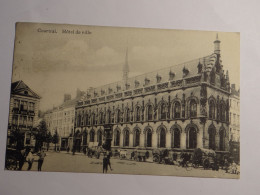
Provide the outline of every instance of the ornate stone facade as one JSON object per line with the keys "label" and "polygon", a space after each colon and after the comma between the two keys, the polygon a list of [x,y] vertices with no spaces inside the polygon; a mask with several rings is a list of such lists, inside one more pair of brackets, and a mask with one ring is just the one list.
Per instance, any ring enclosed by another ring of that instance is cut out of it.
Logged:
{"label": "ornate stone facade", "polygon": [[91,142],[98,142],[102,144],[105,124],[113,124],[112,147],[137,148],[169,148],[180,149],[208,148],[216,150],[228,151],[229,147],[228,141],[229,135],[229,103],[230,87],[228,73],[224,73],[219,50],[220,40],[214,42],[215,46],[215,50],[213,54],[205,57],[154,72],[142,75],[122,81],[95,88],[91,88],[86,94],[78,103],[76,107],[75,120],[75,131],[79,134],[84,135],[83,139],[85,144]]}

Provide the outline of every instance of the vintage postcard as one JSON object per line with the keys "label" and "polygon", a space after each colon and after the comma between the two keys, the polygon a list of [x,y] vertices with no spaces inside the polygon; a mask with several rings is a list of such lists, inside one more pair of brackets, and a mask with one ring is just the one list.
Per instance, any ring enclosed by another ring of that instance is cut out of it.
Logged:
{"label": "vintage postcard", "polygon": [[7,138],[5,170],[96,173],[182,176],[203,177],[232,178],[238,179],[240,175],[240,34],[236,32],[222,32],[112,27],[54,24],[28,23],[16,23],[16,29],[10,102],[10,107]]}

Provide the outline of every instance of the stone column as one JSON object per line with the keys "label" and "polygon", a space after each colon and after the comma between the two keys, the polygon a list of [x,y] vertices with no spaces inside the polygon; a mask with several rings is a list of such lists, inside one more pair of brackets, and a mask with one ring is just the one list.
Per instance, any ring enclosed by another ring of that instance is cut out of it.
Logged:
{"label": "stone column", "polygon": [[203,132],[200,130],[197,134],[197,148],[203,148]]}
{"label": "stone column", "polygon": [[166,134],[166,148],[171,148],[171,137],[172,135],[170,131]]}
{"label": "stone column", "polygon": [[181,149],[186,149],[186,134],[183,130],[180,136],[180,145]]}
{"label": "stone column", "polygon": [[144,136],[143,131],[140,135],[140,147],[144,147],[144,143],[145,135]]}
{"label": "stone column", "polygon": [[157,145],[158,139],[158,135],[155,131],[152,136],[152,147],[157,148],[158,146]]}
{"label": "stone column", "polygon": [[133,147],[133,133],[130,133],[129,136],[129,147]]}
{"label": "stone column", "polygon": [[123,136],[123,130],[120,134],[120,147],[123,147],[123,138],[124,134]]}

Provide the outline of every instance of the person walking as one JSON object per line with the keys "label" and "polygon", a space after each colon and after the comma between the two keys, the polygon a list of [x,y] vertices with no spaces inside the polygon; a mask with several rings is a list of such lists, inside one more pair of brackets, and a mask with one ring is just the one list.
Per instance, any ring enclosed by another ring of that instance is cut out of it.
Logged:
{"label": "person walking", "polygon": [[103,173],[107,173],[108,167],[108,159],[106,154],[105,152],[103,159]]}
{"label": "person walking", "polygon": [[42,166],[44,159],[46,155],[46,154],[43,149],[38,153],[39,158],[38,161],[38,171],[41,171]]}
{"label": "person walking", "polygon": [[28,170],[27,168],[28,171],[31,170],[31,169],[34,159],[33,155],[30,148],[29,151],[29,152],[26,158],[26,160],[28,163]]}
{"label": "person walking", "polygon": [[107,163],[111,171],[113,170],[111,167],[110,157],[112,156],[112,152],[107,151]]}

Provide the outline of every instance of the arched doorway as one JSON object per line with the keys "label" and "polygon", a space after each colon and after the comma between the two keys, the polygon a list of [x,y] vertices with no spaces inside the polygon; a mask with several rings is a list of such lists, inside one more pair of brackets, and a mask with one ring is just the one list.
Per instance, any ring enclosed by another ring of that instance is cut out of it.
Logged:
{"label": "arched doorway", "polygon": [[188,143],[187,148],[192,149],[196,148],[197,146],[197,132],[195,128],[196,127],[190,127],[188,131]]}
{"label": "arched doorway", "polygon": [[210,126],[208,131],[209,137],[209,149],[211,149],[215,150],[216,148],[215,139],[216,131],[214,126]]}

